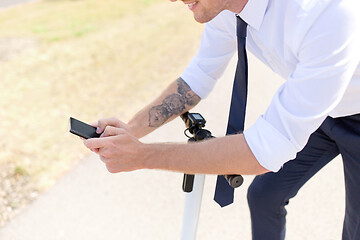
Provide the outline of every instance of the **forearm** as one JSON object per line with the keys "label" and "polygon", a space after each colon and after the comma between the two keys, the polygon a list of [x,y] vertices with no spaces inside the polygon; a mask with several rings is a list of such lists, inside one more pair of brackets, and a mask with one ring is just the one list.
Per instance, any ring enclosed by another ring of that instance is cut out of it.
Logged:
{"label": "forearm", "polygon": [[136,114],[128,123],[128,124],[133,135],[139,138],[144,136],[166,123],[172,120],[181,114],[191,109],[201,100],[199,96],[195,94],[185,82],[180,78],[175,81],[156,99]]}
{"label": "forearm", "polygon": [[[97,149],[100,159],[105,163],[108,170],[112,173],[137,170],[138,169],[157,169],[181,172],[192,174],[196,173],[211,174],[261,174],[269,171],[260,165],[250,149],[243,134],[239,134],[216,138],[188,144],[169,144],[165,143],[159,144],[145,144],[139,141],[137,137],[122,125],[127,125],[118,120],[109,119],[104,121],[105,129],[100,138],[91,138],[84,141],[85,146],[90,149]],[[112,124],[106,124],[107,121]]]}
{"label": "forearm", "polygon": [[143,163],[145,168],[152,169],[158,169],[182,172],[192,174],[196,173],[211,174],[261,174],[268,171],[259,164],[249,148],[242,134],[237,134],[220,138],[216,138],[200,142],[188,144],[152,144],[144,145],[144,152],[145,158]]}

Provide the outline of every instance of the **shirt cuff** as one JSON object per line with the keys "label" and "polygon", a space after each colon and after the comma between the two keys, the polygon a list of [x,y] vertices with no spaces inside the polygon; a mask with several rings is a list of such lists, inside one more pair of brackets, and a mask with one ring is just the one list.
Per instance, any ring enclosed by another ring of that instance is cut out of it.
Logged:
{"label": "shirt cuff", "polygon": [[295,158],[297,153],[295,146],[275,128],[261,116],[260,116],[256,122],[251,127],[244,131],[244,137],[252,152],[258,161],[260,165],[269,170],[275,172],[279,171],[284,163]]}
{"label": "shirt cuff", "polygon": [[216,79],[213,78],[206,74],[196,63],[196,59],[193,59],[192,61],[187,67],[181,75],[180,77],[188,84],[192,91],[196,93],[201,99],[205,99],[207,97],[214,87],[216,83]]}

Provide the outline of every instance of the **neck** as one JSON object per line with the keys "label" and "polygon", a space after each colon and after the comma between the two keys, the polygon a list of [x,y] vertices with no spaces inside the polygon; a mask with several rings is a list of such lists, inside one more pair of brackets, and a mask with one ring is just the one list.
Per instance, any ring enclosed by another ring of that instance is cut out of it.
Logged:
{"label": "neck", "polygon": [[228,9],[229,10],[235,13],[240,13],[243,9],[247,3],[249,1],[247,0],[231,0],[229,5],[230,5]]}

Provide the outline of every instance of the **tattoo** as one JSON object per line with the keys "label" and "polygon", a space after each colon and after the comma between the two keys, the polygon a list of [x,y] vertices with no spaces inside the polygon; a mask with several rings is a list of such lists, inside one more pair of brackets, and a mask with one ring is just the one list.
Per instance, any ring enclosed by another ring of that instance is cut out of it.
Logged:
{"label": "tattoo", "polygon": [[152,107],[149,112],[149,127],[159,127],[174,115],[179,115],[184,112],[187,106],[194,106],[201,100],[199,96],[193,92],[189,86],[180,78],[177,81],[177,93],[172,94],[168,96],[163,100],[162,104]]}
{"label": "tattoo", "polygon": [[187,105],[192,106],[194,106],[201,100],[199,96],[193,92],[189,86],[180,78],[177,80],[178,88],[178,93],[183,96],[184,96],[185,100]]}
{"label": "tattoo", "polygon": [[171,113],[162,105],[157,105],[159,106],[152,107],[149,112],[149,126],[152,127],[157,127],[161,126],[164,122],[171,117]]}

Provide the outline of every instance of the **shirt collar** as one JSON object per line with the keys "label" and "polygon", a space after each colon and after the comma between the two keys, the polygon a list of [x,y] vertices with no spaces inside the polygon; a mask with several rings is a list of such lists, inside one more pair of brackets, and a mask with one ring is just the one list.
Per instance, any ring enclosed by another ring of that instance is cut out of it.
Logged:
{"label": "shirt collar", "polygon": [[242,11],[238,14],[237,15],[241,17],[245,22],[253,28],[257,30],[259,30],[264,18],[265,13],[268,5],[268,0],[248,0],[247,4],[245,6]]}

